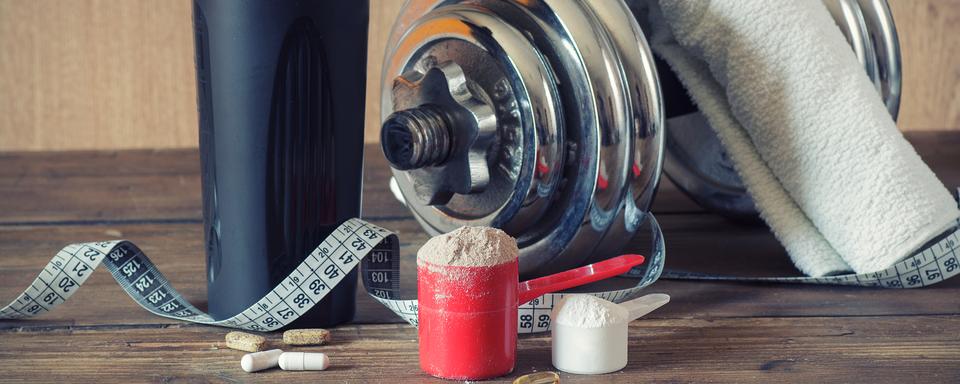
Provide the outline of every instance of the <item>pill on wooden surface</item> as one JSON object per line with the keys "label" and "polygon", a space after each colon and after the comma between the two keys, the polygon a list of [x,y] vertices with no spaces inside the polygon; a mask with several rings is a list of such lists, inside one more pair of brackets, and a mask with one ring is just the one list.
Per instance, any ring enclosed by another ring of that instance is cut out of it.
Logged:
{"label": "pill on wooden surface", "polygon": [[539,372],[525,375],[518,378],[514,380],[513,384],[556,384],[560,383],[560,378],[558,374],[554,372],[546,371],[544,372]]}
{"label": "pill on wooden surface", "polygon": [[233,331],[226,334],[225,338],[227,347],[233,349],[250,352],[255,352],[262,351],[266,345],[267,339],[261,336],[237,331]]}
{"label": "pill on wooden surface", "polygon": [[330,333],[328,330],[317,328],[312,329],[294,329],[288,330],[283,333],[283,343],[290,345],[321,345],[330,341]]}
{"label": "pill on wooden surface", "polygon": [[279,349],[270,350],[259,352],[249,353],[243,356],[241,360],[241,368],[247,372],[254,372],[270,368],[277,367],[279,363],[279,358],[283,351]]}
{"label": "pill on wooden surface", "polygon": [[293,371],[316,370],[325,370],[329,365],[329,359],[326,354],[322,353],[292,352],[283,352],[279,358],[279,365],[281,369]]}

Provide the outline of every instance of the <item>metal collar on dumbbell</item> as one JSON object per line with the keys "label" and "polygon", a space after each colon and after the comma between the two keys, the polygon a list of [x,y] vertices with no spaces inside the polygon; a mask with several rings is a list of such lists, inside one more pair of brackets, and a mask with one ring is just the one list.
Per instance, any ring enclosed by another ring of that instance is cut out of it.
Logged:
{"label": "metal collar on dumbbell", "polygon": [[430,234],[444,233],[465,225],[498,226],[517,238],[521,249],[520,269],[526,275],[549,273],[582,263],[591,255],[602,257],[619,251],[635,232],[651,202],[659,177],[662,159],[662,109],[658,81],[644,36],[622,1],[591,1],[413,0],[404,7],[391,35],[384,65],[382,93],[382,145],[407,206]]}

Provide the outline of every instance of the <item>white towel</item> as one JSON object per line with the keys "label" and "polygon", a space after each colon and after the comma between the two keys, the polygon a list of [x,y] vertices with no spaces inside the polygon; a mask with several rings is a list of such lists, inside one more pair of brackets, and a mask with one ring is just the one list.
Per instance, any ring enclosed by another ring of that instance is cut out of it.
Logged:
{"label": "white towel", "polygon": [[846,272],[869,273],[892,266],[957,222],[960,212],[946,189],[901,134],[821,0],[737,0],[705,1],[661,0],[648,8],[652,49],[669,63],[719,136],[764,218],[802,272],[815,277]]}

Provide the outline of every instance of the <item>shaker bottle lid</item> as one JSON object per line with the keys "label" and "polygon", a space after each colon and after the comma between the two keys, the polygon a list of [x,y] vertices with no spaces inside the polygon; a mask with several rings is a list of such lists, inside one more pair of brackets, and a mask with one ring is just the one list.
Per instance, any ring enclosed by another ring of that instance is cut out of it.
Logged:
{"label": "shaker bottle lid", "polygon": [[590,255],[613,256],[630,240],[650,206],[661,169],[662,113],[659,83],[646,40],[627,6],[621,2],[509,2],[497,0],[462,1],[412,0],[403,8],[389,40],[382,78],[381,143],[402,197],[417,219],[432,236],[464,226],[489,226],[501,228],[519,241],[521,274],[526,276],[546,274],[578,266]]}

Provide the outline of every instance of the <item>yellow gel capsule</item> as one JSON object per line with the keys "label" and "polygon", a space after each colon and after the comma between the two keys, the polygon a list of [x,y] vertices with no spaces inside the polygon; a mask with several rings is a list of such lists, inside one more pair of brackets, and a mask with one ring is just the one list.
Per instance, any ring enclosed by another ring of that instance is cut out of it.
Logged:
{"label": "yellow gel capsule", "polygon": [[546,371],[544,372],[539,372],[525,375],[520,377],[513,381],[513,384],[556,384],[560,383],[560,378],[558,374],[554,372]]}

